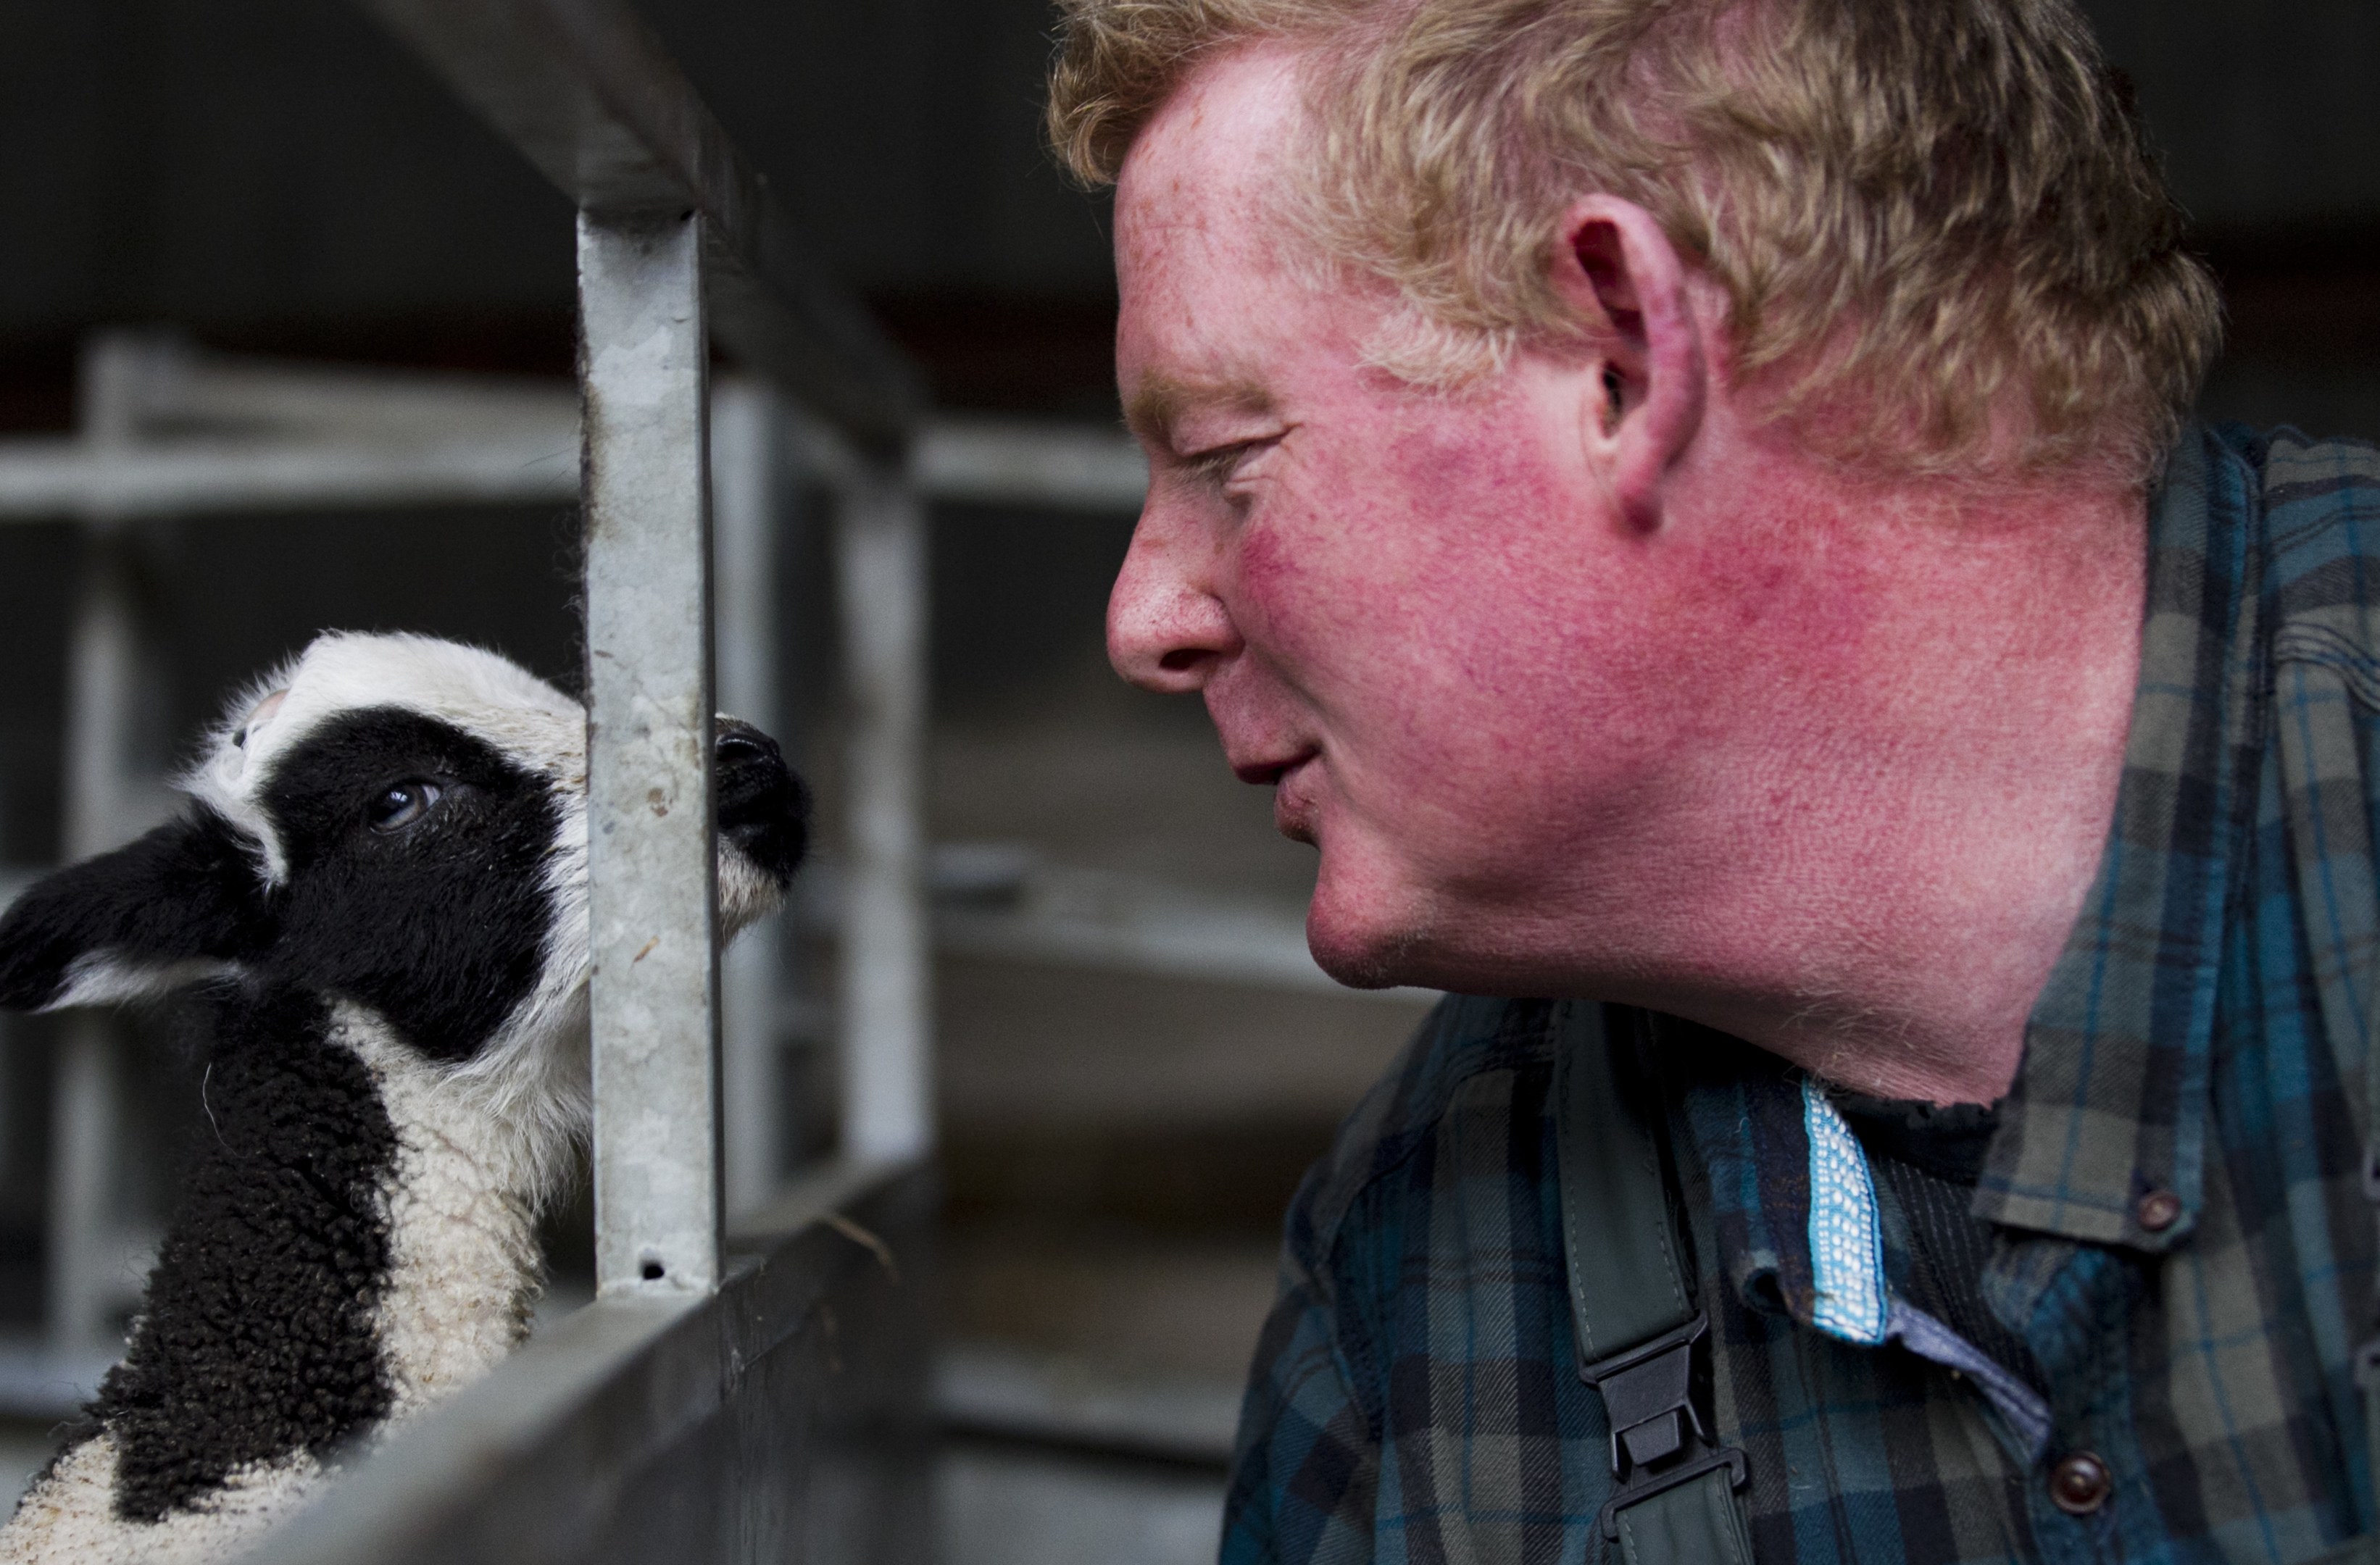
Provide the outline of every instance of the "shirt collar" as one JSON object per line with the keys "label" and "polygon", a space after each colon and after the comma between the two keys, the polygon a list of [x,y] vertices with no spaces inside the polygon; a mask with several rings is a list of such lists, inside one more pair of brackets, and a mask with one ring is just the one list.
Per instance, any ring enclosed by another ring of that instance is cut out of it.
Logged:
{"label": "shirt collar", "polygon": [[1977,1188],[1977,1216],[2077,1240],[2160,1250],[2190,1232],[2200,1207],[2209,1055],[2226,901],[2234,848],[2252,805],[2261,699],[2255,470],[2215,432],[2193,427],[2172,459],[2151,511],[2143,656],[2115,815],[2096,878],[2072,932],[2028,1022],[2024,1054]]}

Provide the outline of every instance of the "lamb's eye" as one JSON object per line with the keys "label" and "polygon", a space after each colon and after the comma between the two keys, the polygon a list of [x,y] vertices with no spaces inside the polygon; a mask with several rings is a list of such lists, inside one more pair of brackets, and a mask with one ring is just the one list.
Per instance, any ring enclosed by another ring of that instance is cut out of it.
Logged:
{"label": "lamb's eye", "polygon": [[442,791],[438,784],[425,779],[409,779],[390,786],[378,795],[368,809],[368,820],[372,830],[382,832],[401,831],[420,819],[440,798]]}

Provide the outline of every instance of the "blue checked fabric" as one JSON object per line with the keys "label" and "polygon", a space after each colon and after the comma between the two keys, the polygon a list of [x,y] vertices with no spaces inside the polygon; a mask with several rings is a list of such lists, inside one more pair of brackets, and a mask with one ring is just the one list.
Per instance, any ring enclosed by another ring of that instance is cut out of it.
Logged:
{"label": "blue checked fabric", "polygon": [[[2027,1387],[1904,1303],[1909,1227],[1820,1091],[1777,1058],[1716,1034],[1612,1006],[1449,998],[1307,1178],[1287,1219],[1280,1297],[1258,1346],[1231,1484],[1221,1555],[1227,1565],[1599,1560],[1610,1474],[1601,1402],[1576,1377],[1563,1272],[1549,1094],[1554,1053],[1594,1015],[1666,1110],[1710,1335],[1716,1435],[1748,1453],[1754,1550],[1761,1562],[2310,1561],[2375,1525],[2362,1408],[2350,1358],[2372,1326],[2375,1219],[2358,1183],[2375,969],[2374,745],[2380,732],[2380,449],[2228,428],[2190,431],[2153,508],[2145,648],[2117,813],[2095,889],[2035,1012],[1973,1206],[2000,1233],[1983,1284],[1990,1309],[2031,1346],[2044,1384]],[[2106,1505],[2077,1518],[2053,1505],[2046,1478],[2060,1458],[2094,1451],[2116,1480]]]}

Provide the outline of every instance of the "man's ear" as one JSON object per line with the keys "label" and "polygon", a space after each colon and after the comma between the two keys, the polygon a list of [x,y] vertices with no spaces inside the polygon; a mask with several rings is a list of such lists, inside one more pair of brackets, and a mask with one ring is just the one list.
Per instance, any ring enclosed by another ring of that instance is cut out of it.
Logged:
{"label": "man's ear", "polygon": [[1650,531],[1661,519],[1660,479],[1692,440],[1703,416],[1707,373],[1701,331],[1688,289],[1685,265],[1658,223],[1643,208],[1615,197],[1595,194],[1579,200],[1564,213],[1549,264],[1549,282],[1587,327],[1601,395],[1587,438],[1598,453],[1624,519],[1633,528]]}
{"label": "man's ear", "polygon": [[269,908],[250,851],[244,840],[214,814],[201,808],[119,849],[55,872],[25,892],[0,919],[0,1007],[33,1011],[152,998],[191,983],[225,975],[261,949],[269,937]]}

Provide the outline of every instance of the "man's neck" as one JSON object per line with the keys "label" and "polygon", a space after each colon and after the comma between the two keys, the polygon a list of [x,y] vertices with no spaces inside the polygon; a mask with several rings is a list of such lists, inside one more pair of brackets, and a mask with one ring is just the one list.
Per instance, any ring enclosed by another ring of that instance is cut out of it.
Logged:
{"label": "man's neck", "polygon": [[[1686,766],[1665,895],[1682,961],[1647,965],[1635,1000],[1733,1032],[1837,1083],[1882,1097],[1987,1102],[2005,1095],[2021,1062],[2026,1020],[2063,947],[2095,876],[2113,813],[2137,676],[2143,595],[2145,505],[2127,491],[1852,489],[1825,475],[1803,473],[1785,491],[1793,522],[1767,524],[1780,564],[1799,550],[1812,602],[1842,604],[1857,645],[1842,659],[1753,634],[1748,659],[1716,698],[1759,713]],[[1841,571],[1810,562],[1814,548],[1852,563]]]}

